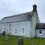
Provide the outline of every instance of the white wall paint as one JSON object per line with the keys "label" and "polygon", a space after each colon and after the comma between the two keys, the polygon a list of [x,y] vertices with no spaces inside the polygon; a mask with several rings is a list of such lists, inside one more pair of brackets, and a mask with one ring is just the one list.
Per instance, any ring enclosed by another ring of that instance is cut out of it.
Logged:
{"label": "white wall paint", "polygon": [[[26,21],[22,22],[18,22],[14,23],[11,24],[15,26],[13,27],[14,29],[14,33],[12,29],[12,34],[20,36],[30,37],[30,21]],[[22,31],[22,28],[24,28],[25,32],[24,30],[25,33],[20,32]],[[17,27],[17,34],[15,34],[15,30]]]}
{"label": "white wall paint", "polygon": [[[45,29],[37,29],[36,32],[36,37],[45,38]],[[39,33],[40,30],[42,30],[42,34]]]}
{"label": "white wall paint", "polygon": [[[32,17],[31,26],[31,30],[32,28],[31,33],[31,37],[35,37],[35,33],[36,23],[38,23],[39,22],[39,19],[36,12],[34,12],[34,16]],[[36,20],[36,18],[37,18],[37,19]],[[38,22],[37,22],[37,21],[38,21]]]}
{"label": "white wall paint", "polygon": [[[5,27],[4,25],[6,24],[6,32],[8,34],[20,36],[30,37],[30,33],[31,27],[31,22],[29,21],[23,21],[25,22],[20,22],[10,23],[6,23],[1,25],[3,26],[1,31],[4,31],[4,27]],[[26,33],[22,33],[21,31],[23,27],[24,28],[24,32]],[[11,30],[9,30],[9,24],[11,24]],[[17,34],[15,34],[15,29],[17,29]]]}

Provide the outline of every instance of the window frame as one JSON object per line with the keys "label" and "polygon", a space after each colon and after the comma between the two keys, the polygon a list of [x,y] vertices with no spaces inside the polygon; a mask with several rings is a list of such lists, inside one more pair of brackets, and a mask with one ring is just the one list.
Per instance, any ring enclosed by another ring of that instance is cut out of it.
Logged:
{"label": "window frame", "polygon": [[15,34],[17,34],[17,29],[15,29]]}
{"label": "window frame", "polygon": [[42,30],[39,30],[39,34],[42,34]]}
{"label": "window frame", "polygon": [[11,30],[11,24],[9,24],[9,30]]}
{"label": "window frame", "polygon": [[23,27],[21,31],[23,34],[25,32]]}
{"label": "window frame", "polygon": [[4,30],[6,30],[6,24],[4,24]]}

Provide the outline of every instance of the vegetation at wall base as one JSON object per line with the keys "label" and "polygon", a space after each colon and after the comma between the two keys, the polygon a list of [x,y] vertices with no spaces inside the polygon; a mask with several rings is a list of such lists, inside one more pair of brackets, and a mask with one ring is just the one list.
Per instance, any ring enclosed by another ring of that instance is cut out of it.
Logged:
{"label": "vegetation at wall base", "polygon": [[[17,41],[19,37],[20,36],[9,36],[6,40],[6,37],[2,36],[0,36],[0,45],[17,45]],[[45,45],[45,38],[24,38],[24,45],[33,45],[31,44],[38,45]]]}

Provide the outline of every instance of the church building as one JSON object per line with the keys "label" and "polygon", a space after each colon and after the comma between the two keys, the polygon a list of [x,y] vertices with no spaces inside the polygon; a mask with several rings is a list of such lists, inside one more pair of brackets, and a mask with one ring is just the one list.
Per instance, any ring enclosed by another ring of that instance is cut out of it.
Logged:
{"label": "church building", "polygon": [[33,10],[29,12],[24,13],[16,15],[5,17],[4,18],[0,20],[0,32],[1,34],[4,30],[6,33],[6,34],[10,35],[21,36],[30,38],[35,37],[45,38],[45,24],[44,23],[40,23],[40,22],[37,11],[37,7],[34,3],[33,8]]}

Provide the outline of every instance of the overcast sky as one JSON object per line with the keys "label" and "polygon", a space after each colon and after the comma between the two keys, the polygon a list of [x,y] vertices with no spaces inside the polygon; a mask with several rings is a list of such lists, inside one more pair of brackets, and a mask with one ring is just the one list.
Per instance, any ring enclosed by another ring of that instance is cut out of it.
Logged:
{"label": "overcast sky", "polygon": [[45,0],[0,0],[0,19],[2,19],[4,17],[17,14],[21,13],[28,12],[32,10],[32,7],[35,3],[37,6],[38,14],[40,21],[41,22],[45,22]]}

